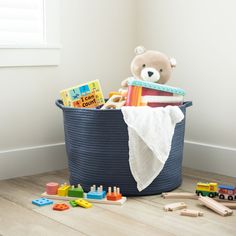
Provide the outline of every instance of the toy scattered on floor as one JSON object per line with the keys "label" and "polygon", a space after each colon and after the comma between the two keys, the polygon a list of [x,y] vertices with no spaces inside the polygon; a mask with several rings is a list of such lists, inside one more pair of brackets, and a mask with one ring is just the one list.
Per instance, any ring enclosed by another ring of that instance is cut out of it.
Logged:
{"label": "toy scattered on floor", "polygon": [[89,202],[83,199],[76,199],[75,202],[78,206],[80,206],[84,208],[91,208],[92,206],[93,205]]}
{"label": "toy scattered on floor", "polygon": [[93,80],[95,81],[90,81],[90,82],[75,86],[61,91],[60,93],[64,106],[66,106],[78,108],[94,108],[99,107],[105,103],[99,80]]}
{"label": "toy scattered on floor", "polygon": [[53,210],[62,211],[69,209],[69,206],[67,204],[63,203],[58,203],[53,206]]}
{"label": "toy scattered on floor", "polygon": [[59,186],[59,184],[54,182],[49,182],[51,183],[47,183],[46,186],[46,193],[50,195],[54,195],[57,194]]}
{"label": "toy scattered on floor", "polygon": [[92,207],[92,204],[85,200],[81,199],[78,199],[74,200],[70,200],[69,202],[72,207],[78,207],[79,206],[84,208],[88,208]]}
{"label": "toy scattered on floor", "polygon": [[236,188],[232,186],[221,185],[217,186],[219,185],[216,183],[206,183],[198,182],[196,188],[196,193],[199,197],[199,195],[203,196],[207,196],[212,198],[218,196],[220,200],[221,199],[224,200],[224,199],[232,201],[232,200],[236,200]]}
{"label": "toy scattered on floor", "polygon": [[126,102],[125,98],[121,95],[113,95],[104,105],[101,109],[103,110],[106,109],[119,109],[123,106],[124,106]]}
{"label": "toy scattered on floor", "polygon": [[193,193],[183,192],[167,192],[165,193],[166,192],[162,193],[162,197],[165,199],[198,199],[198,196],[197,195]]}
{"label": "toy scattered on floor", "polygon": [[219,185],[218,188],[218,193],[219,199],[223,199],[221,200],[227,199],[231,201],[234,200],[236,200],[236,188],[232,186]]}
{"label": "toy scattered on floor", "polygon": [[[139,46],[135,48],[135,54],[136,54],[131,63],[131,70],[132,76],[136,79],[137,79],[149,82],[153,82],[161,84],[164,84],[170,79],[172,70],[176,65],[176,60],[173,58],[169,58],[164,54],[160,52],[151,50],[146,50],[143,46]],[[121,82],[122,87],[127,87],[128,85],[127,83],[128,79],[126,79]]]}
{"label": "toy scattered on floor", "polygon": [[106,194],[106,191],[103,190],[103,186],[101,184],[96,190],[96,185],[93,185],[92,187],[91,185],[90,192],[87,193],[87,199],[101,199],[105,198]]}
{"label": "toy scattered on floor", "polygon": [[177,203],[173,203],[165,205],[164,208],[165,211],[171,211],[183,209],[188,207],[187,206],[184,202],[175,202]]}
{"label": "toy scattered on floor", "polygon": [[104,190],[102,185],[101,185],[97,188],[96,189],[96,185],[91,186],[90,191],[91,192],[86,193],[85,194],[81,185],[76,186],[78,187],[68,185],[68,184],[64,183],[58,188],[58,192],[57,193],[53,195],[46,192],[45,191],[42,195],[43,197],[58,200],[62,200],[71,201],[70,204],[71,206],[75,205],[75,200],[82,199],[86,200],[90,202],[103,204],[118,205],[122,205],[127,200],[125,196],[124,198],[120,192],[120,188],[116,187],[113,188],[113,193],[111,190],[111,186],[108,190],[108,193]]}
{"label": "toy scattered on floor", "polygon": [[76,202],[74,201],[76,200],[70,200],[69,203],[72,207],[77,207],[78,206]]}
{"label": "toy scattered on floor", "polygon": [[236,203],[232,202],[222,202],[220,203],[227,207],[231,209],[236,209]]}
{"label": "toy scattered on floor", "polygon": [[147,105],[153,107],[164,107],[168,105],[182,105],[184,100],[185,91],[179,88],[148,82],[137,80],[132,80],[128,81],[128,92],[127,97],[126,106],[140,106]]}
{"label": "toy scattered on floor", "polygon": [[[236,203],[232,202],[236,197],[235,198],[236,192],[236,188],[232,186],[220,185],[216,183],[206,183],[198,182],[196,186],[196,190],[195,194],[191,193],[186,193],[182,192],[178,193],[177,192],[169,193],[162,193],[162,197],[164,198],[171,199],[191,199],[198,200],[204,205],[219,214],[223,216],[228,216],[233,214],[233,213],[232,209],[236,209]],[[182,210],[181,215],[197,216],[198,215],[196,212],[192,212],[192,210]],[[169,205],[164,206],[167,208],[168,206]],[[172,203],[175,204],[177,203]]]}
{"label": "toy scattered on floor", "polygon": [[[162,193],[162,197],[165,199],[189,199],[198,200],[199,198],[200,197],[193,193],[183,192],[177,193],[179,192],[169,192],[165,193]],[[227,201],[227,199],[225,200],[220,199],[216,197],[215,196],[214,200],[219,201],[220,201],[221,204],[231,209],[236,209],[236,201],[235,203],[230,200]]]}
{"label": "toy scattered on floor", "polygon": [[211,209],[217,213],[223,216],[233,215],[233,211],[227,207],[211,198],[207,196],[199,196],[199,199],[198,199],[202,204]]}
{"label": "toy scattered on floor", "polygon": [[180,215],[185,216],[195,217],[199,216],[203,216],[203,212],[196,210],[187,209],[187,207],[186,203],[182,202],[174,202],[176,203],[172,203],[165,205],[163,209],[166,211],[172,211],[181,210],[180,213]]}
{"label": "toy scattered on floor", "polygon": [[36,205],[42,207],[40,206],[44,206],[48,205],[53,204],[53,201],[46,198],[40,198],[38,199],[32,200],[32,204]]}
{"label": "toy scattered on floor", "polygon": [[183,209],[182,211],[181,209],[180,215],[184,216],[188,216],[193,217],[203,216],[204,213],[200,211],[196,210],[187,209]]}
{"label": "toy scattered on floor", "polygon": [[198,182],[196,188],[196,193],[199,197],[199,195],[213,197],[217,196],[217,192],[218,184],[216,183],[206,183]]}
{"label": "toy scattered on floor", "polygon": [[113,187],[113,191],[112,193],[112,188],[110,187],[108,187],[107,200],[114,201],[120,200],[122,198],[122,194],[120,192],[120,188],[115,186]]}

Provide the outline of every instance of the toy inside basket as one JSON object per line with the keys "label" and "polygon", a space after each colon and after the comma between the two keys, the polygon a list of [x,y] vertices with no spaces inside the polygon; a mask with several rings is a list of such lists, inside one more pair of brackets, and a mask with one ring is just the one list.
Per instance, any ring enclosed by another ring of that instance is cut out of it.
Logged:
{"label": "toy inside basket", "polygon": [[155,83],[151,82],[147,82],[139,80],[135,80],[133,79],[129,81],[128,82],[128,93],[127,97],[126,106],[138,106],[147,105],[153,107],[164,107],[168,105],[182,105],[184,100],[185,91],[179,88],[177,88],[165,85]]}

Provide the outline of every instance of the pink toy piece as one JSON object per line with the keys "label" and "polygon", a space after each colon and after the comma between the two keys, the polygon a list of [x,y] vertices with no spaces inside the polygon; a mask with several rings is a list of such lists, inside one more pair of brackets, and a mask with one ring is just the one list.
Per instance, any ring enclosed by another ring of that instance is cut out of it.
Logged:
{"label": "pink toy piece", "polygon": [[49,182],[51,183],[47,183],[46,186],[46,193],[49,195],[56,195],[59,187],[59,184],[54,182]]}

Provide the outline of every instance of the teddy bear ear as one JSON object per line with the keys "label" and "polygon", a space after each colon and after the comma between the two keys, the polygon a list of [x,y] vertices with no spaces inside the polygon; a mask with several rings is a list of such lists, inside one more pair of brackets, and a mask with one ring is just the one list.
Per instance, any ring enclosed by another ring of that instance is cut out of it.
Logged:
{"label": "teddy bear ear", "polygon": [[171,67],[176,67],[177,62],[175,58],[170,58],[170,63]]}
{"label": "teddy bear ear", "polygon": [[147,50],[142,46],[137,46],[134,51],[136,55],[138,55],[142,54]]}

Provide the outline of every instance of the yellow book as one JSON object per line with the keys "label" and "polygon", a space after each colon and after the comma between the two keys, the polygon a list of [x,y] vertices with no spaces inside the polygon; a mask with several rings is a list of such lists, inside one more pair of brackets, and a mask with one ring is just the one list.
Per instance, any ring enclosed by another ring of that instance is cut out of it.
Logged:
{"label": "yellow book", "polygon": [[105,102],[103,94],[101,88],[99,80],[95,80],[79,85],[60,91],[60,95],[63,102],[64,106],[74,107],[83,108],[93,108],[98,107],[104,104]]}

